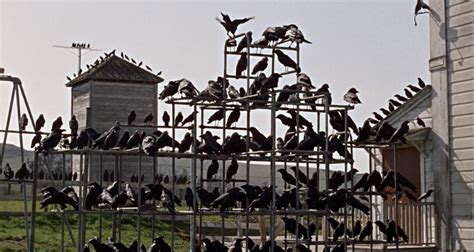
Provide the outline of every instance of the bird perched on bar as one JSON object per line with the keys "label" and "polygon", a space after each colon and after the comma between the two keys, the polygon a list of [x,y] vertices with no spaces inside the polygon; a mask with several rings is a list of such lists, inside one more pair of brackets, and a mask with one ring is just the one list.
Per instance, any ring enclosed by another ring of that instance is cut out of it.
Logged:
{"label": "bird perched on bar", "polygon": [[406,143],[406,138],[405,140],[404,135],[409,131],[409,127],[408,125],[409,121],[403,121],[401,125],[393,134],[389,140],[389,142],[394,142],[398,140],[400,140],[404,143]]}
{"label": "bird perched on bar", "polygon": [[208,167],[207,172],[206,179],[210,180],[211,179],[212,179],[215,174],[217,174],[219,166],[219,164],[217,160],[215,159],[213,159]]}
{"label": "bird perched on bar", "polygon": [[47,151],[51,149],[54,149],[59,143],[62,137],[62,133],[64,130],[57,128],[58,129],[54,129],[47,137],[42,140],[40,144],[36,149],[37,152],[40,152],[44,150]]}
{"label": "bird perched on bar", "polygon": [[175,118],[174,123],[175,128],[177,126],[182,122],[183,118],[182,112],[179,112]]}
{"label": "bird perched on bar", "polygon": [[[277,50],[274,51],[277,56],[280,63],[286,67],[284,68],[293,68],[298,74],[301,70],[299,66],[298,66],[296,62],[287,55],[282,52],[282,51],[277,49]],[[286,72],[286,69],[285,70]]]}
{"label": "bird perched on bar", "polygon": [[431,189],[427,191],[421,195],[417,198],[417,202],[418,200],[419,202],[430,197],[434,191],[435,190]]}
{"label": "bird perched on bar", "polygon": [[218,143],[217,142],[218,136],[213,136],[211,132],[210,131],[206,131],[203,135],[200,136],[203,140],[197,149],[198,153],[200,153],[204,152],[210,154],[219,154],[222,150],[222,146]]}
{"label": "bird perched on bar", "polygon": [[49,205],[55,204],[59,204],[62,209],[66,208],[68,204],[76,210],[78,209],[78,197],[73,188],[74,187],[66,187],[61,190],[59,190],[52,186],[48,186],[40,190],[43,194],[43,198],[40,203],[40,208],[42,209]]}
{"label": "bird perched on bar", "polygon": [[87,242],[89,244],[93,246],[95,251],[108,252],[115,252],[116,250],[109,246],[105,244],[101,243],[100,242],[98,238],[99,237],[95,237]]}
{"label": "bird perched on bar", "polygon": [[234,156],[232,158],[231,162],[227,168],[226,175],[226,179],[228,184],[229,183],[231,179],[232,181],[233,175],[234,177],[237,173],[239,166],[237,161]]}
{"label": "bird perched on bar", "polygon": [[154,238],[151,245],[149,249],[150,252],[170,252],[172,251],[170,246],[164,241],[164,237],[160,236],[161,237]]}
{"label": "bird perched on bar", "polygon": [[281,39],[285,39],[285,37],[287,29],[283,27],[278,26],[276,27],[267,27],[262,34],[262,35],[267,41],[271,41],[275,42]]}
{"label": "bird perched on bar", "polygon": [[153,118],[153,114],[154,113],[150,112],[146,114],[143,121],[145,124],[150,124],[152,121],[154,117]]}
{"label": "bird perched on bar", "polygon": [[179,91],[179,87],[180,83],[178,82],[181,80],[174,80],[176,81],[171,81],[165,86],[163,90],[159,95],[159,99],[162,100],[168,97],[170,97],[174,95]]}
{"label": "bird perched on bar", "polygon": [[234,99],[239,98],[240,96],[239,91],[237,91],[237,89],[232,85],[231,84],[228,88],[228,94],[229,98]]}
{"label": "bird perched on bar", "polygon": [[361,102],[357,94],[359,91],[355,88],[350,88],[344,96],[344,101],[345,101],[351,104],[360,104]]}
{"label": "bird perched on bar", "polygon": [[[277,171],[281,173],[282,178],[287,184],[296,186],[297,182],[297,179],[290,174],[284,169],[278,169]],[[298,186],[301,187],[301,186],[298,181]]]}
{"label": "bird perched on bar", "polygon": [[[242,50],[250,45],[251,45],[252,41],[252,33],[250,30],[248,33],[247,31],[240,41],[237,46],[236,51],[237,52],[241,52]],[[248,41],[247,39],[248,36]]]}
{"label": "bird perched on bar", "polygon": [[195,115],[199,112],[196,111],[193,111],[192,113],[182,120],[184,121],[181,122],[181,126],[184,126],[185,124],[193,122],[194,120]]}
{"label": "bird perched on bar", "polygon": [[268,57],[264,56],[261,60],[256,63],[252,70],[252,75],[258,74],[257,73],[265,70],[268,66]]}
{"label": "bird perched on bar", "polygon": [[78,128],[78,122],[75,115],[72,115],[70,120],[69,122],[69,126],[71,133],[73,136],[77,136]]}
{"label": "bird perched on bar", "polygon": [[315,88],[312,84],[310,77],[307,74],[303,73],[298,73],[297,76],[297,84],[298,90],[302,90],[303,87],[305,87],[309,89],[313,89]]}
{"label": "bird perched on bar", "polygon": [[34,137],[32,139],[30,148],[34,148],[36,145],[41,143],[42,135],[40,133],[36,133]]}
{"label": "bird perched on bar", "polygon": [[273,73],[267,78],[263,79],[261,83],[261,87],[259,91],[261,94],[265,94],[270,89],[279,87],[278,86],[279,78],[283,77],[282,76],[281,74],[277,73]]}
{"label": "bird perched on bar", "polygon": [[294,24],[288,24],[290,25],[286,25],[282,26],[286,29],[285,35],[285,39],[287,39],[291,41],[292,44],[294,42],[298,44],[303,43],[307,43],[311,44],[313,43],[305,39],[303,34],[299,28]]}
{"label": "bird perched on bar", "polygon": [[247,22],[250,20],[254,19],[254,17],[245,18],[237,19],[232,20],[228,15],[221,12],[222,20],[216,17],[216,20],[224,27],[227,32],[227,35],[230,37],[234,37],[237,30],[238,26]]}
{"label": "bird perched on bar", "polygon": [[43,113],[42,115],[41,113],[35,122],[35,132],[39,132],[44,125],[45,125],[45,121]]}
{"label": "bird perched on bar", "polygon": [[240,116],[240,107],[236,105],[229,115],[226,122],[226,127],[230,128],[231,126],[239,120]]}
{"label": "bird perched on bar", "polygon": [[29,172],[27,168],[26,163],[23,163],[21,167],[16,171],[15,176],[14,174],[15,179],[20,180],[27,179],[29,174]]}
{"label": "bird perched on bar", "polygon": [[51,131],[54,131],[56,129],[60,129],[63,124],[62,119],[62,117],[60,116],[54,121],[53,122],[52,126]]}
{"label": "bird perched on bar", "polygon": [[21,116],[19,124],[20,128],[20,130],[24,131],[25,130],[27,125],[28,125],[28,119],[26,115],[26,114],[23,113]]}
{"label": "bird perched on bar", "polygon": [[370,237],[372,234],[373,229],[373,225],[371,221],[367,221],[366,225],[362,230],[360,233],[359,237],[359,241],[363,241],[366,237]]}
{"label": "bird perched on bar", "polygon": [[136,114],[134,110],[131,110],[128,116],[127,120],[127,124],[129,125],[133,125],[133,121],[134,122],[136,118]]}
{"label": "bird perched on bar", "polygon": [[236,68],[236,74],[235,74],[237,78],[242,76],[242,72],[246,69],[248,64],[247,58],[247,54],[246,52],[242,52],[240,57],[237,63]]}
{"label": "bird perched on bar", "polygon": [[295,126],[298,121],[300,129],[301,128],[303,128],[303,126],[307,128],[311,128],[313,127],[312,123],[307,120],[307,119],[300,114],[298,114],[295,110],[291,109],[287,111],[290,114],[294,124]]}
{"label": "bird perched on bar", "polygon": [[417,25],[416,19],[417,15],[422,14],[419,12],[423,9],[427,10],[428,12],[431,11],[431,10],[428,4],[424,3],[423,0],[417,0],[415,7],[414,14],[414,23],[416,27]]}
{"label": "bird perched on bar", "polygon": [[196,96],[199,92],[192,83],[192,82],[184,78],[176,81],[179,83],[178,90],[180,94],[187,98],[192,98]]}
{"label": "bird perched on bar", "polygon": [[209,124],[213,122],[222,120],[224,116],[224,109],[219,109],[208,118],[208,122],[207,123]]}
{"label": "bird perched on bar", "polygon": [[170,116],[167,111],[164,111],[163,116],[162,114],[162,119],[164,123],[164,124],[167,128],[168,126],[169,128]]}
{"label": "bird perched on bar", "polygon": [[309,181],[307,177],[304,172],[299,169],[295,166],[293,166],[289,168],[294,172],[296,178],[297,176],[298,180],[298,181],[306,185],[307,185]]}
{"label": "bird perched on bar", "polygon": [[[183,153],[189,150],[191,147],[193,143],[193,139],[190,132],[186,132],[182,140],[179,145],[179,153]],[[196,146],[198,146],[200,144],[199,141],[196,140]]]}

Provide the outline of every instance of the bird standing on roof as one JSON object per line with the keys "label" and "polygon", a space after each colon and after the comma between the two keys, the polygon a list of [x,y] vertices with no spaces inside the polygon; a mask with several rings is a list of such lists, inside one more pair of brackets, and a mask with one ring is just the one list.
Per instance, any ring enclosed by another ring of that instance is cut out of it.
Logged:
{"label": "bird standing on roof", "polygon": [[143,122],[146,124],[148,124],[152,122],[153,118],[153,113],[151,112],[149,112],[144,118]]}
{"label": "bird standing on roof", "polygon": [[421,118],[417,117],[416,120],[417,124],[422,127],[424,127],[422,128],[426,127],[426,124],[425,123]]}
{"label": "bird standing on roof", "polygon": [[344,96],[343,98],[344,100],[345,101],[351,104],[360,104],[361,102],[357,94],[359,91],[355,88],[350,88]]}
{"label": "bird standing on roof", "polygon": [[227,35],[230,37],[229,33],[233,36],[231,37],[235,36],[238,26],[249,21],[250,20],[254,19],[254,17],[247,18],[237,19],[232,20],[228,15],[221,12],[222,20],[221,20],[218,18],[215,19],[224,27],[227,32]]}

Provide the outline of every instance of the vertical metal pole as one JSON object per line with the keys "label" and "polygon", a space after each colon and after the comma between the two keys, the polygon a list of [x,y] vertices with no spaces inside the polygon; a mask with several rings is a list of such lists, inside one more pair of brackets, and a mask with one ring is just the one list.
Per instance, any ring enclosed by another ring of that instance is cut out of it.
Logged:
{"label": "vertical metal pole", "polygon": [[[175,167],[176,165],[175,158],[173,155],[172,160],[172,165],[171,170],[172,168],[171,175],[171,182],[172,188],[171,193],[172,191],[171,201],[174,207],[175,187],[175,183],[176,179],[175,172],[176,172]],[[172,220],[171,225],[171,250],[174,251],[175,241],[175,214],[172,214],[171,217]],[[173,120],[172,135],[172,139],[174,140],[175,138],[175,130],[177,126]],[[172,111],[173,119],[175,116],[175,105],[173,102],[172,107]],[[175,150],[175,142],[176,141],[172,141],[172,145],[173,153]]]}
{"label": "vertical metal pole", "polygon": [[21,125],[21,112],[19,95],[19,91],[18,86],[20,84],[14,83],[14,88],[16,96],[17,114],[18,119],[19,135],[20,147],[20,151],[21,157],[20,155],[21,161],[21,163],[24,164],[24,157],[23,138],[23,131]]}
{"label": "vertical metal pole", "polygon": [[137,215],[138,213],[137,220],[137,251],[140,251],[141,237],[141,208],[142,202],[140,188],[141,190],[141,184],[142,164],[142,157],[141,153],[138,157],[138,164],[139,162],[138,171],[138,189],[139,187],[138,196],[138,202]]}
{"label": "vertical metal pole", "polygon": [[[196,167],[197,145],[196,139],[197,135],[197,115],[195,112],[194,117],[194,127],[192,127],[192,138],[193,136],[192,151],[193,154],[192,158],[191,181],[191,186],[193,194],[193,210],[191,218],[190,235],[190,252],[195,252],[196,242],[196,214],[198,211],[197,197],[196,182]],[[196,102],[193,100],[193,105],[194,111],[197,111]],[[202,110],[201,118],[205,115]],[[200,121],[203,122],[203,120]]]}
{"label": "vertical metal pole", "polygon": [[81,65],[82,52],[82,48],[80,47],[78,47],[78,75],[80,75]]}
{"label": "vertical metal pole", "polygon": [[[329,120],[328,116],[329,110],[329,104],[328,102],[329,98],[329,94],[324,94],[324,101],[325,123],[325,132],[330,132],[329,131]],[[326,190],[329,190],[329,176],[330,170],[329,157],[326,152],[324,155],[323,153],[323,155],[325,164],[325,172]],[[328,242],[329,226],[328,217],[327,217],[330,212],[330,211],[327,204],[325,208],[326,212],[324,221],[325,223],[325,231],[323,235],[324,235],[325,247],[328,246]],[[328,134],[326,133],[325,144],[325,149],[327,153],[329,143],[328,138]]]}
{"label": "vertical metal pole", "polygon": [[1,153],[0,158],[0,167],[3,167],[3,159],[6,145],[10,122],[14,99],[15,91],[15,84],[12,89],[12,92],[9,107],[7,119],[4,136],[3,140]]}
{"label": "vertical metal pole", "polygon": [[[99,155],[99,183],[102,188],[103,186],[103,156],[101,155]],[[102,208],[100,208],[99,211],[99,236],[98,236],[101,241],[102,239]],[[113,235],[112,236],[114,239],[115,242],[115,236]],[[115,229],[113,227],[113,233]],[[115,216],[115,213],[114,214]]]}
{"label": "vertical metal pole", "polygon": [[32,204],[31,221],[31,225],[30,236],[29,243],[30,241],[29,247],[30,251],[34,251],[34,240],[35,230],[36,210],[37,182],[38,158],[38,154],[36,151],[34,154],[34,164],[33,175],[32,196]]}
{"label": "vertical metal pole", "polygon": [[396,151],[396,146],[394,143],[393,148],[393,163],[394,175],[395,193],[395,197],[396,197],[394,210],[395,214],[395,223],[396,223],[395,227],[396,241],[395,239],[396,245],[396,251],[400,250],[399,249],[398,227],[399,223],[398,214],[398,201],[397,197],[399,192],[398,191],[397,180],[398,174],[397,169],[397,165],[396,158],[397,160]]}
{"label": "vertical metal pole", "polygon": [[[65,232],[65,216],[64,211],[61,211],[61,237],[60,246],[61,252],[65,251],[64,250],[64,246],[65,238],[64,240]],[[62,186],[64,189],[65,185],[65,176],[66,164],[65,155],[63,152],[62,157],[62,174],[63,172],[62,181]]]}
{"label": "vertical metal pole", "polygon": [[275,230],[275,217],[276,187],[275,189],[276,183],[276,156],[275,158],[276,152],[275,153],[276,145],[276,124],[275,120],[276,116],[276,106],[275,102],[276,102],[275,92],[273,89],[271,92],[271,102],[272,106],[271,115],[271,126],[272,144],[271,163],[270,167],[270,171],[272,190],[272,201],[270,215],[270,230],[271,248],[273,252],[275,249],[275,241],[276,237]]}

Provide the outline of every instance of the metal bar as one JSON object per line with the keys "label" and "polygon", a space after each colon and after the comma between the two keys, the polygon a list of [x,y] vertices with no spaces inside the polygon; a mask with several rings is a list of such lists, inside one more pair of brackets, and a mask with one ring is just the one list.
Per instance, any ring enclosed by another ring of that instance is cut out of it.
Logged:
{"label": "metal bar", "polygon": [[29,243],[30,241],[29,247],[28,245],[30,251],[34,251],[34,243],[36,214],[36,207],[37,187],[37,178],[38,172],[37,174],[38,166],[38,154],[36,151],[34,154],[34,164],[33,175],[32,196],[32,200],[31,221],[31,225],[30,236]]}
{"label": "metal bar", "polygon": [[0,167],[3,167],[3,159],[5,151],[5,149],[7,141],[7,137],[9,130],[10,121],[12,112],[15,92],[15,86],[13,86],[12,91],[7,118],[6,126],[5,128],[5,132],[2,144],[2,148],[0,158]]}

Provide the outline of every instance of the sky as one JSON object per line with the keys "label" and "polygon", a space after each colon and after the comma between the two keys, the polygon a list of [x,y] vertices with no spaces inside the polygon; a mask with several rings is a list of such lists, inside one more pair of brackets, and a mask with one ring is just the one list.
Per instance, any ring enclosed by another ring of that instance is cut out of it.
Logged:
{"label": "sky", "polygon": [[[351,87],[357,87],[362,104],[350,113],[356,123],[361,124],[372,112],[389,105],[387,100],[397,93],[401,93],[407,84],[416,82],[418,76],[429,82],[428,60],[429,56],[429,18],[426,14],[418,17],[418,26],[414,26],[413,19],[414,0],[387,0],[382,2],[377,0],[299,1],[75,1],[24,1],[0,0],[0,67],[6,68],[6,74],[21,77],[34,116],[43,113],[50,124],[59,115],[68,120],[70,116],[70,90],[65,85],[66,77],[77,70],[77,57],[71,51],[53,47],[53,45],[70,45],[74,42],[83,42],[103,51],[89,53],[83,56],[83,65],[91,63],[103,53],[116,49],[153,68],[155,73],[161,71],[165,82],[183,77],[190,80],[200,89],[204,88],[208,81],[223,73],[223,48],[227,33],[215,19],[221,11],[235,18],[254,16],[256,18],[239,28],[239,32],[253,31],[255,41],[266,27],[295,23],[302,30],[306,38],[314,43],[301,45],[301,70],[310,76],[315,87],[329,82],[334,103],[344,104],[342,96]],[[0,128],[4,128],[10,94],[11,86],[5,84],[0,86]],[[267,116],[255,118],[255,125],[268,135],[270,131]],[[17,143],[17,139],[10,136],[8,142]]]}

